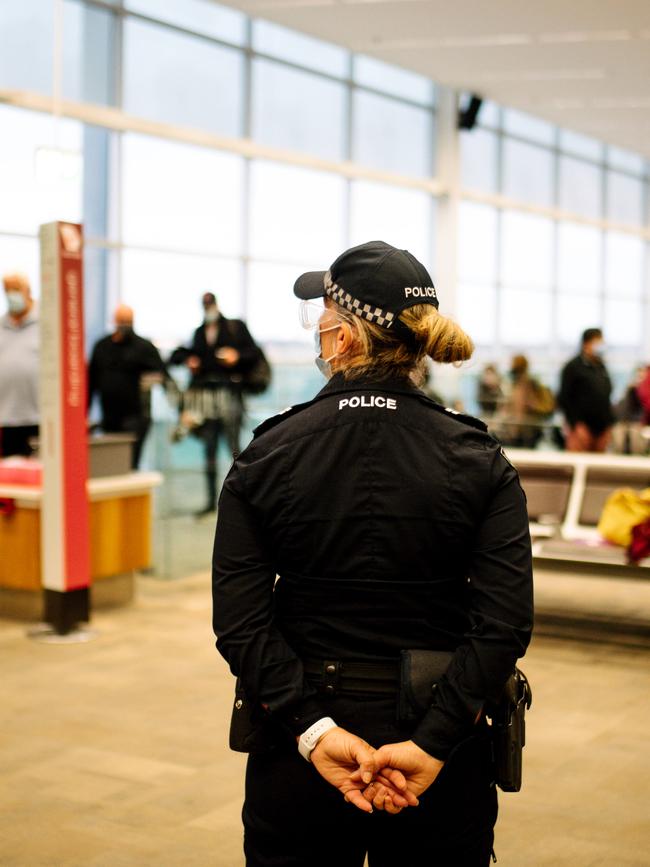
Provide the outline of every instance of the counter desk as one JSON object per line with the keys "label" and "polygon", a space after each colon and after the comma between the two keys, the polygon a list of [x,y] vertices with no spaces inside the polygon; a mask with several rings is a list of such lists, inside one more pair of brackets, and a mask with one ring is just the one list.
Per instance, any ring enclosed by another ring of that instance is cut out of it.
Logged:
{"label": "counter desk", "polygon": [[[127,474],[92,478],[87,483],[89,502],[92,607],[128,602],[133,596],[133,571],[152,567],[152,491],[163,482],[161,474],[156,472],[131,472]],[[10,500],[10,508],[0,515],[0,616],[35,617],[40,613],[41,597],[41,487],[37,486],[0,483],[0,500]]]}

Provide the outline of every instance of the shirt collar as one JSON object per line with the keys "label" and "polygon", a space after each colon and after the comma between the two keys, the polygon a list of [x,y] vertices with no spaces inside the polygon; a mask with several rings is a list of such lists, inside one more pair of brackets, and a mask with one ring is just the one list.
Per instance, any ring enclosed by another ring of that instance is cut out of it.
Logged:
{"label": "shirt collar", "polygon": [[371,375],[346,380],[341,372],[334,374],[316,397],[325,397],[335,393],[365,390],[377,390],[407,394],[424,395],[411,380],[396,376],[379,378]]}

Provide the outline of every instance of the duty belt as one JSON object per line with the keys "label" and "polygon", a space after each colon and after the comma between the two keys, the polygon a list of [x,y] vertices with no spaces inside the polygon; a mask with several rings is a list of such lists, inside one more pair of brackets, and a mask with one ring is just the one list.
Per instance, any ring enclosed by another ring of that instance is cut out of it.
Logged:
{"label": "duty belt", "polygon": [[303,661],[304,672],[311,683],[320,691],[328,695],[334,695],[340,693],[360,693],[374,695],[396,695],[399,683],[399,661],[378,663],[334,660],[308,660]]}

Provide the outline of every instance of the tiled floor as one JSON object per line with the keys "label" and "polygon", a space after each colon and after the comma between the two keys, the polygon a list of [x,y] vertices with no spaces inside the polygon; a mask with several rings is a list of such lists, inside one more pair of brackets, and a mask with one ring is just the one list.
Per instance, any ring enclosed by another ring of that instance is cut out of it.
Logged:
{"label": "tiled floor", "polygon": [[[142,578],[138,602],[132,608],[99,614],[93,622],[100,635],[88,644],[53,646],[27,641],[24,626],[0,620],[0,866],[16,867],[242,867],[240,817],[244,758],[227,750],[226,741],[232,689],[231,678],[212,645],[208,576],[198,576],[174,583]],[[650,653],[535,640],[524,665],[536,696],[528,721],[524,790],[518,794],[502,795],[496,845],[499,865],[517,867],[552,865],[625,867],[650,864],[650,753],[648,734],[650,714]]]}

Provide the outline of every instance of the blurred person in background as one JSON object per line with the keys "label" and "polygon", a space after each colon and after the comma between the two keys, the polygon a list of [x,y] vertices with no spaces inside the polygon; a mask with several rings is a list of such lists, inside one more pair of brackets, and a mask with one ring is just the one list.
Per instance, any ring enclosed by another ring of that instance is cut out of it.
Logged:
{"label": "blurred person in background", "polygon": [[613,407],[614,414],[616,421],[612,429],[612,447],[615,452],[626,454],[644,454],[648,453],[649,441],[643,436],[643,428],[648,425],[650,418],[650,368],[646,365],[639,365],[634,371],[623,395]]}
{"label": "blurred person in background", "polygon": [[605,452],[610,442],[614,415],[611,403],[612,384],[603,360],[604,344],[603,333],[600,328],[588,328],[582,335],[580,353],[566,364],[562,371],[558,403],[565,417],[567,428],[565,441],[567,450],[577,452]]}
{"label": "blurred person in background", "polygon": [[510,386],[502,403],[500,413],[504,424],[500,438],[504,444],[521,448],[535,448],[543,434],[543,422],[553,414],[555,407],[555,401],[550,390],[529,373],[529,360],[521,353],[512,358],[510,368]]}
{"label": "blurred person in background", "polygon": [[102,415],[101,426],[105,433],[130,433],[135,435],[132,453],[132,468],[137,469],[143,444],[151,423],[150,394],[151,383],[161,381],[167,377],[165,366],[156,347],[149,341],[135,333],[133,325],[134,319],[133,309],[123,304],[117,307],[114,316],[115,327],[112,333],[102,338],[95,344],[91,357],[88,374],[88,404],[89,408],[96,393],[99,397]]}
{"label": "blurred person in background", "polygon": [[3,282],[7,311],[0,319],[0,456],[18,455],[29,456],[32,451],[28,440],[38,435],[39,411],[38,387],[39,371],[39,327],[29,282],[24,274],[10,273],[3,276]]}
{"label": "blurred person in background", "polygon": [[243,320],[225,318],[220,310],[214,292],[205,292],[201,299],[204,315],[203,323],[195,330],[189,348],[181,347],[172,354],[171,363],[185,362],[192,374],[190,385],[183,399],[184,410],[194,415],[197,425],[194,432],[202,441],[204,446],[207,500],[204,508],[197,513],[197,517],[208,516],[216,510],[219,442],[223,435],[234,458],[240,452],[240,435],[244,409],[243,388],[245,377],[259,359],[260,351]]}
{"label": "blurred person in background", "polygon": [[493,362],[485,365],[478,381],[477,400],[482,415],[491,416],[496,413],[504,397],[502,382],[497,366]]}
{"label": "blurred person in background", "polygon": [[636,369],[633,381],[629,384],[625,394],[621,401],[616,405],[616,414],[621,420],[631,422],[639,422],[646,426],[650,425],[650,365],[641,365]]}

